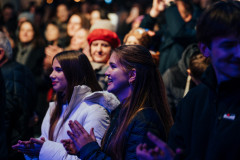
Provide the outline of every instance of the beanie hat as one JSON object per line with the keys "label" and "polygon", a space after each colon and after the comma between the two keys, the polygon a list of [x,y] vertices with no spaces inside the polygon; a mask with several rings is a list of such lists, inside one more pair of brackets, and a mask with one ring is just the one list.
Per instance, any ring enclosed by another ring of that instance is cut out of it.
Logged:
{"label": "beanie hat", "polygon": [[33,22],[34,20],[34,14],[33,14],[29,12],[24,12],[20,13],[18,17],[18,21],[23,18],[24,18],[28,21]]}
{"label": "beanie hat", "polygon": [[95,29],[106,29],[110,30],[114,32],[116,32],[116,27],[112,24],[110,20],[106,19],[102,19],[98,20],[91,26],[90,31],[91,32]]}
{"label": "beanie hat", "polygon": [[106,41],[110,44],[112,48],[115,48],[119,46],[120,44],[120,40],[117,35],[116,33],[106,29],[95,29],[87,36],[89,37],[87,39],[90,46],[92,42],[96,40],[102,40]]}

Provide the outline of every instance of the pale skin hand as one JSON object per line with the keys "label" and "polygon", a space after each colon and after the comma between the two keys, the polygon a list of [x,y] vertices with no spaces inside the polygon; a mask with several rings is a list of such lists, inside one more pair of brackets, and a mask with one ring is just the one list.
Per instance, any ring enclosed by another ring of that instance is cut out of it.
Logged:
{"label": "pale skin hand", "polygon": [[18,151],[19,152],[20,152],[29,156],[30,157],[38,157],[42,146],[45,141],[45,138],[41,137],[43,138],[40,138],[40,140],[35,138],[32,138],[28,141],[21,141],[19,140],[17,144],[12,146],[13,149]]}
{"label": "pale skin hand", "polygon": [[126,20],[126,21],[128,24],[132,22],[139,16],[139,12],[140,12],[138,7],[134,6],[136,7],[132,7],[130,13],[130,14]]}
{"label": "pale skin hand", "polygon": [[[139,144],[136,149],[136,153],[139,160],[173,160],[175,156],[176,155],[168,145],[164,142],[152,134],[150,133],[148,133],[148,137],[156,146],[155,148],[151,149],[147,149],[147,145],[145,144]],[[179,153],[182,151],[178,150],[178,154]]]}
{"label": "pale skin hand", "polygon": [[61,140],[61,142],[63,145],[68,154],[72,155],[76,155],[78,152],[72,140],[71,139],[67,139],[65,140]]}
{"label": "pale skin hand", "polygon": [[153,0],[152,8],[151,8],[150,12],[150,16],[154,18],[156,18],[159,14],[161,12],[165,10],[165,1],[163,0]]}
{"label": "pale skin hand", "polygon": [[45,52],[46,56],[48,56],[52,58],[58,53],[63,51],[63,48],[61,48],[55,45],[47,45],[49,46],[45,47]]}
{"label": "pale skin hand", "polygon": [[90,134],[86,131],[78,121],[69,121],[69,124],[71,131],[67,131],[67,133],[71,139],[72,140],[63,140],[61,141],[63,144],[66,150],[69,154],[77,154],[82,147],[87,144],[91,142],[97,141],[96,140],[96,138],[94,134],[94,129],[92,128],[90,132]]}

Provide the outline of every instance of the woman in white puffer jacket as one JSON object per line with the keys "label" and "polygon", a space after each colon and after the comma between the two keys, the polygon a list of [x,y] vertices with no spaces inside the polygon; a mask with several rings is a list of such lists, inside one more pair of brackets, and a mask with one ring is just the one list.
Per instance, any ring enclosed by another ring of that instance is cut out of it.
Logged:
{"label": "woman in white puffer jacket", "polygon": [[18,141],[20,142],[12,147],[18,150],[25,154],[26,159],[54,160],[65,159],[67,160],[78,159],[77,156],[68,155],[60,141],[68,137],[67,130],[70,130],[68,123],[69,120],[76,120],[83,125],[86,130],[90,132],[91,128],[94,128],[94,132],[98,143],[100,144],[101,140],[110,121],[109,118],[109,113],[117,107],[120,103],[114,95],[106,91],[102,91],[96,79],[95,74],[86,56],[80,52],[76,51],[64,51],[56,55],[53,59],[52,66],[53,70],[50,76],[53,86],[53,88],[56,92],[56,102],[51,102],[48,110],[42,123],[42,134],[39,139],[32,138],[28,141]]}

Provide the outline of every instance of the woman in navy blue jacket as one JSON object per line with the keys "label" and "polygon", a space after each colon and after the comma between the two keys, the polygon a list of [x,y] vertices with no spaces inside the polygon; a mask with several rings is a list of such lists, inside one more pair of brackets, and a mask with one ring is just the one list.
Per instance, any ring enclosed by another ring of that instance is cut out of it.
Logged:
{"label": "woman in navy blue jacket", "polygon": [[166,141],[169,130],[173,122],[167,103],[165,91],[163,83],[157,68],[153,62],[151,55],[147,49],[142,46],[136,45],[130,45],[128,46],[122,46],[114,49],[110,58],[109,67],[105,74],[108,78],[108,91],[113,93],[117,96],[121,103],[121,105],[111,113],[111,123],[104,137],[101,147],[96,143],[94,134],[92,129],[89,135],[82,126],[77,122],[70,121],[69,125],[72,131],[68,131],[68,134],[71,139],[65,140],[61,140],[69,154],[77,154],[80,159],[119,159],[117,160],[125,159],[136,159],[136,146],[140,143],[145,143],[151,145],[147,138],[147,132],[152,132]]}

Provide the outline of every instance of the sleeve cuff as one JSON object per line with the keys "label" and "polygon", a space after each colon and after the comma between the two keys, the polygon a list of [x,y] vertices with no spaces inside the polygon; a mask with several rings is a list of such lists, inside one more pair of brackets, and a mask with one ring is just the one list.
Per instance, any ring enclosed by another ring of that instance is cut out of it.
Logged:
{"label": "sleeve cuff", "polygon": [[100,148],[97,142],[91,142],[83,146],[77,154],[78,158],[82,159],[86,159],[87,157],[92,155],[92,152],[93,154],[96,150],[100,150]]}

